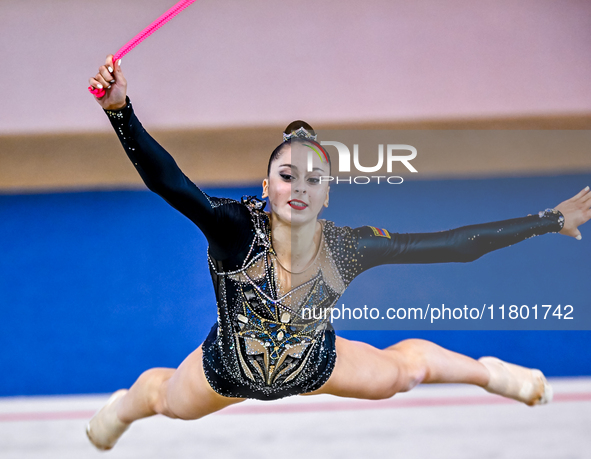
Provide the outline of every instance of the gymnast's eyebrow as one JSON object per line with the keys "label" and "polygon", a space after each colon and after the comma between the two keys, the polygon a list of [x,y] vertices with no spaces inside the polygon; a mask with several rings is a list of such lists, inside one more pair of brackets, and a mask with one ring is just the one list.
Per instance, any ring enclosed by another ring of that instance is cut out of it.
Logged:
{"label": "gymnast's eyebrow", "polygon": [[[297,166],[290,164],[282,164],[278,167],[286,166],[296,170],[298,169]],[[315,167],[314,166],[313,171],[317,170],[320,171],[324,171],[324,169],[319,167]]]}

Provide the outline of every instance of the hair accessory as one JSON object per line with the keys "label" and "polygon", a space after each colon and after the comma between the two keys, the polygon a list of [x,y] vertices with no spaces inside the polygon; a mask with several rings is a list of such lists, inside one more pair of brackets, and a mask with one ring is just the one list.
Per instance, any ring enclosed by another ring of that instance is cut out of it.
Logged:
{"label": "hair accessory", "polygon": [[317,135],[314,135],[309,132],[305,129],[305,128],[301,127],[298,129],[293,131],[289,134],[284,133],[283,136],[283,140],[284,142],[289,140],[294,137],[308,139],[316,141],[317,139]]}

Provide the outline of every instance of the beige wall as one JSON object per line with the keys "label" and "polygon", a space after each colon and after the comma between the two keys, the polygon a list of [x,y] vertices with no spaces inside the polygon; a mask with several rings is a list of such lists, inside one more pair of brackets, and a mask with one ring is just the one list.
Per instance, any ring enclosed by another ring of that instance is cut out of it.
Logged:
{"label": "beige wall", "polygon": [[[415,146],[420,152],[413,164],[420,174],[404,174],[404,179],[476,177],[494,177],[510,175],[548,175],[591,172],[591,116],[581,117],[541,117],[510,119],[394,123],[366,125],[320,125],[319,135],[325,140],[339,140],[348,144],[363,143],[363,133],[370,133],[372,141],[378,138],[371,129],[388,130],[386,144],[392,139]],[[127,158],[114,133],[17,135],[0,137],[0,193],[12,193],[78,189],[145,188],[135,169]],[[267,162],[272,149],[281,142],[282,126],[256,128],[161,130],[152,131],[152,135],[170,152],[187,176],[199,185],[259,183],[265,175]],[[332,137],[333,130],[349,127],[354,131]],[[456,129],[468,129],[457,140]],[[373,152],[369,152],[369,162],[374,160]],[[368,129],[360,134],[360,127]],[[337,160],[333,149],[333,161]]]}
{"label": "beige wall", "polygon": [[[260,180],[271,148],[278,143],[283,126],[294,119],[305,119],[317,127],[376,127],[384,129],[591,129],[591,2],[574,0],[500,0],[489,2],[466,0],[367,0],[363,1],[301,0],[296,3],[267,0],[200,0],[128,55],[123,62],[136,112],[144,125],[164,143],[192,179],[199,183],[242,183]],[[175,0],[104,0],[99,4],[85,0],[4,0],[0,2],[0,53],[3,63],[0,90],[0,192],[141,186],[139,178],[123,153],[103,113],[86,90],[88,77],[94,74],[108,52],[113,52],[168,8]],[[444,161],[432,160],[421,165],[422,177],[591,171],[591,154],[575,145],[558,155],[525,150],[492,152],[484,161],[467,161],[472,151],[456,151]]]}

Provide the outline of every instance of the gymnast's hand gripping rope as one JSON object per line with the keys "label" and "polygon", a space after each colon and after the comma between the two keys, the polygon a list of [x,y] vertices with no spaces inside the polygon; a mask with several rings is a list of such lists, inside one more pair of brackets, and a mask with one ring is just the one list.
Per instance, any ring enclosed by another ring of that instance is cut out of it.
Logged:
{"label": "gymnast's hand gripping rope", "polygon": [[[197,0],[182,0],[174,6],[147,27],[124,46],[114,55],[113,62],[114,62],[121,58],[134,48],[140,43],[182,11]],[[95,88],[89,85],[88,90],[98,98],[102,98],[106,93],[105,89]]]}

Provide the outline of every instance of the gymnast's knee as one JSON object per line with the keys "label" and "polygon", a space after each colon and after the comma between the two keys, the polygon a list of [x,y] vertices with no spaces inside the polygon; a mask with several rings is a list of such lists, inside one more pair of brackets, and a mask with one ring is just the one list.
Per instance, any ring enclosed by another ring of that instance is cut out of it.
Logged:
{"label": "gymnast's knee", "polygon": [[431,343],[425,340],[417,339],[406,339],[387,349],[392,352],[397,370],[397,376],[394,385],[394,389],[396,392],[405,392],[409,391],[425,380],[428,371],[426,353]]}
{"label": "gymnast's knee", "polygon": [[424,374],[421,369],[413,366],[403,365],[399,362],[395,362],[391,369],[383,368],[382,374],[372,379],[372,383],[366,389],[366,394],[365,398],[373,400],[381,400],[390,398],[399,393],[410,391],[414,387],[424,380]]}
{"label": "gymnast's knee", "polygon": [[159,368],[154,368],[148,370],[141,374],[138,380],[147,385],[149,397],[148,402],[153,411],[164,416],[175,419],[180,418],[169,408],[168,397],[168,381],[172,375],[172,374]]}

